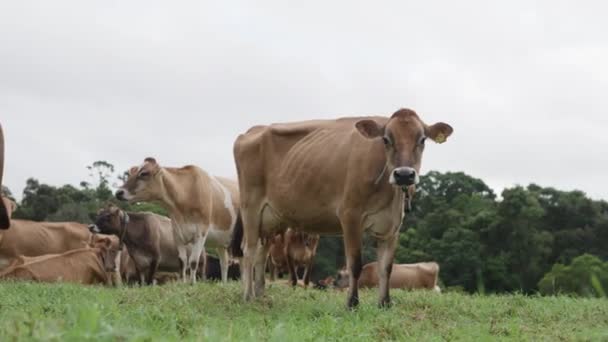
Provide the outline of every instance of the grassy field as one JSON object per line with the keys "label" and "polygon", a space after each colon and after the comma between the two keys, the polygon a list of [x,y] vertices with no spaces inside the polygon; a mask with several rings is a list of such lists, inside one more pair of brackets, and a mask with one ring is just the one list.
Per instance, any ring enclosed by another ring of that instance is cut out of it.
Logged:
{"label": "grassy field", "polygon": [[535,341],[608,340],[608,301],[604,299],[544,298],[518,296],[470,296],[456,293],[438,294],[427,292],[393,291],[394,305],[390,310],[381,310],[376,307],[375,291],[363,291],[361,308],[351,313],[344,308],[345,293],[323,292],[315,290],[291,289],[278,284],[271,287],[267,297],[252,304],[241,303],[240,284],[200,284],[196,286],[177,284],[160,287],[116,289],[67,285],[45,285],[26,283],[0,283],[0,340],[123,341],[170,340],[229,341],[235,340],[256,341],[359,341],[394,340],[431,341],[456,340],[475,341],[498,340]]}

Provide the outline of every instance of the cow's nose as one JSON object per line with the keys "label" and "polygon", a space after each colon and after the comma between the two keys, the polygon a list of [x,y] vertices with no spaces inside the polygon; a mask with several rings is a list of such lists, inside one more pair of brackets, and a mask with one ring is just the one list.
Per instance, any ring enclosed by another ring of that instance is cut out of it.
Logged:
{"label": "cow's nose", "polygon": [[393,173],[394,180],[396,185],[401,186],[408,186],[416,184],[417,175],[416,170],[412,168],[408,167],[401,167],[395,169]]}
{"label": "cow's nose", "polygon": [[125,199],[124,194],[125,194],[124,190],[121,189],[116,191],[115,196],[118,200],[124,201]]}

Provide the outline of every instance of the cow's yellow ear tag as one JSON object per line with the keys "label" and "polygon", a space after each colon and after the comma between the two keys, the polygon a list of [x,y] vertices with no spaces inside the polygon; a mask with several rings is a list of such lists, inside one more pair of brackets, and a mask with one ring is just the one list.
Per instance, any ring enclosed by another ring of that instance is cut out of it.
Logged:
{"label": "cow's yellow ear tag", "polygon": [[438,133],[434,140],[434,141],[439,144],[443,143],[445,142],[447,138],[443,133]]}

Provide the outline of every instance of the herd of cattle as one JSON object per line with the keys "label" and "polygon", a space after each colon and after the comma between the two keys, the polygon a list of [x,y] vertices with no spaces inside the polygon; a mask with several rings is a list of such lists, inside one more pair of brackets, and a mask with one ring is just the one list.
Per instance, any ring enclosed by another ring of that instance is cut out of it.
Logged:
{"label": "herd of cattle", "polygon": [[[238,182],[210,175],[202,169],[191,165],[179,168],[161,166],[154,158],[146,158],[142,164],[129,170],[127,179],[115,194],[119,201],[158,203],[168,211],[169,218],[151,213],[126,212],[111,204],[99,210],[95,224],[35,222],[10,219],[15,203],[4,197],[0,203],[0,239],[0,279],[23,279],[35,281],[118,285],[122,283],[159,284],[173,280],[196,283],[197,278],[226,281],[242,277],[245,301],[264,295],[267,273],[273,282],[279,274],[289,274],[289,285],[309,286],[312,266],[321,235],[343,235],[347,265],[337,275],[318,282],[317,287],[348,288],[347,305],[353,307],[359,304],[358,288],[379,287],[379,305],[390,305],[389,288],[424,288],[439,291],[437,284],[439,266],[434,262],[394,266],[393,260],[403,217],[410,210],[419,174],[426,138],[442,144],[454,130],[445,123],[426,125],[413,110],[400,109],[390,117],[358,117],[256,126],[239,136],[233,146]],[[377,240],[379,261],[363,266],[361,253],[364,231]],[[0,127],[0,185],[4,161],[4,141]],[[209,256],[208,250],[218,257]]]}

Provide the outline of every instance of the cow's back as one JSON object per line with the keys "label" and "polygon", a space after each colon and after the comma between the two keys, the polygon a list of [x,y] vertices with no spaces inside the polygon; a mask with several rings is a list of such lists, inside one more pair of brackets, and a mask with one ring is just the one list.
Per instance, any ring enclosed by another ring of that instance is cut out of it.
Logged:
{"label": "cow's back", "polygon": [[65,222],[58,223],[46,222],[36,222],[16,219],[11,221],[11,229],[2,232],[0,239],[0,268],[6,265],[7,260],[21,255],[33,257],[48,254],[60,254],[70,250],[83,248],[90,242],[91,234],[88,230],[86,225],[77,223]]}
{"label": "cow's back", "polygon": [[[343,198],[347,182],[352,182],[351,178],[365,178],[358,183],[372,182],[381,170],[383,163],[364,163],[352,157],[352,151],[358,152],[356,156],[368,157],[367,142],[356,130],[355,123],[363,118],[345,118],[336,120],[318,120],[287,124],[280,124],[258,127],[240,136],[235,143],[234,151],[239,177],[239,185],[243,200],[251,201],[255,205],[259,205],[258,201],[268,202],[275,211],[274,215],[289,225],[297,226],[307,232],[340,233],[341,229],[336,213]],[[371,118],[380,122],[386,118]]]}

